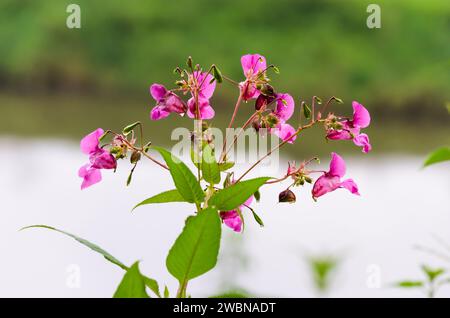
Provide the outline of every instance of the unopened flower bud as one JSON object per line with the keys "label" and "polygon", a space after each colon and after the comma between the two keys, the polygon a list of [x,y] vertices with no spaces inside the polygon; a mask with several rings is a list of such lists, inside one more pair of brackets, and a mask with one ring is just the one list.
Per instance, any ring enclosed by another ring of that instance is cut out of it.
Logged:
{"label": "unopened flower bud", "polygon": [[287,189],[283,191],[279,194],[279,202],[282,203],[286,202],[289,203],[295,203],[296,201],[296,197],[294,193],[291,190]]}
{"label": "unopened flower bud", "polygon": [[133,151],[133,152],[130,158],[130,162],[133,164],[137,163],[141,158],[141,153],[137,151]]}
{"label": "unopened flower bud", "polygon": [[255,130],[257,133],[261,127],[260,121],[257,119],[255,119],[254,121],[253,119],[252,126]]}
{"label": "unopened flower bud", "polygon": [[279,120],[277,116],[273,114],[270,114],[266,116],[266,120],[269,127],[272,128],[273,128],[278,124]]}

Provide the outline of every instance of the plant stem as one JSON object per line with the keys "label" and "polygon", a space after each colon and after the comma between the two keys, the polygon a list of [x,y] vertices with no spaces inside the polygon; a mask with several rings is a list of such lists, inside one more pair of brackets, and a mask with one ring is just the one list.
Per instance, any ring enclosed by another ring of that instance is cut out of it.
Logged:
{"label": "plant stem", "polygon": [[[231,128],[233,124],[238,110],[242,100],[242,94],[240,91],[239,95],[238,99],[237,99],[232,117],[227,128]],[[220,161],[224,160],[226,158],[224,157],[227,144],[227,135],[226,137],[227,132],[226,130],[223,146],[222,153]]]}
{"label": "plant stem", "polygon": [[270,150],[268,153],[259,159],[246,171],[237,179],[235,183],[237,183],[262,161],[266,158],[270,156],[273,152],[277,150],[287,143],[296,136],[302,131],[313,126],[313,125],[318,122],[312,120],[309,124],[298,128],[296,132],[288,138],[278,145]]}

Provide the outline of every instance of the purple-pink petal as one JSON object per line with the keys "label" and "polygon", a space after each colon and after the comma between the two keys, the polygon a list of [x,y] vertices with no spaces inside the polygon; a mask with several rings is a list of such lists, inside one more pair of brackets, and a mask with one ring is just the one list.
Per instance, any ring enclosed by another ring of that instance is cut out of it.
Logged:
{"label": "purple-pink petal", "polygon": [[352,104],[353,110],[353,118],[352,123],[354,127],[364,128],[368,126],[369,126],[371,119],[370,115],[367,109],[362,105],[355,101],[354,100]]}
{"label": "purple-pink petal", "polygon": [[91,154],[90,159],[91,165],[92,163],[92,168],[99,169],[114,169],[118,166],[116,160],[112,154],[111,154],[107,151],[101,148],[98,152]]}
{"label": "purple-pink petal", "polygon": [[266,63],[266,59],[262,56],[258,54],[248,54],[241,57],[241,63],[245,76],[247,77],[257,73],[261,71],[263,71],[267,68]]}
{"label": "purple-pink petal", "polygon": [[357,135],[353,140],[354,144],[358,146],[362,147],[362,152],[367,153],[372,149],[369,138],[367,134],[362,133],[362,134]]}
{"label": "purple-pink petal", "polygon": [[346,170],[346,166],[345,162],[342,157],[337,154],[333,152],[332,151],[330,165],[328,174],[332,176],[343,177],[345,174]]}
{"label": "purple-pink petal", "polygon": [[214,77],[210,74],[206,72],[193,71],[195,72],[193,74],[199,86],[199,97],[205,99],[210,99],[213,95],[216,86],[216,82],[214,81],[211,83]]}
{"label": "purple-pink petal", "polygon": [[104,134],[104,130],[100,128],[97,129],[86,136],[81,140],[80,145],[81,151],[86,154],[89,154],[98,151],[99,147],[99,138]]}
{"label": "purple-pink petal", "polygon": [[80,168],[78,173],[79,177],[83,178],[82,185],[81,183],[81,188],[82,190],[101,181],[102,179],[101,173],[99,169],[92,168],[91,165],[87,164],[88,165],[85,165]]}
{"label": "purple-pink petal", "polygon": [[276,116],[280,118],[281,120],[286,121],[290,119],[294,113],[295,105],[294,98],[293,100],[292,96],[286,93],[281,93],[276,95],[276,108],[274,112]]}
{"label": "purple-pink petal", "polygon": [[325,174],[320,177],[315,182],[312,190],[312,194],[313,198],[317,198],[327,193],[331,192],[335,190],[340,186],[341,182],[339,177],[326,174]]}
{"label": "purple-pink petal", "polygon": [[340,183],[340,187],[349,190],[352,194],[359,195],[358,188],[355,182],[351,179],[347,179]]}
{"label": "purple-pink petal", "polygon": [[165,108],[160,106],[156,106],[151,110],[150,117],[153,120],[159,120],[168,117],[170,114],[170,112],[164,109]]}
{"label": "purple-pink petal", "polygon": [[292,143],[296,140],[297,136],[291,137],[296,133],[296,129],[294,128],[290,125],[286,123],[282,122],[280,122],[274,131],[274,134],[284,141],[287,141],[288,143]]}
{"label": "purple-pink petal", "polygon": [[167,90],[163,85],[154,83],[156,84],[151,85],[150,90],[150,92],[153,98],[158,102],[159,102],[164,99],[165,96],[167,92]]}
{"label": "purple-pink petal", "polygon": [[233,210],[231,211],[226,211],[220,212],[220,216],[224,224],[232,229],[236,232],[241,232],[242,228],[242,221],[237,211]]}
{"label": "purple-pink petal", "polygon": [[[214,117],[215,113],[214,109],[213,109],[209,103],[209,100],[205,99],[200,99],[198,100],[199,106],[200,118],[203,119],[210,119]],[[193,97],[188,100],[188,108],[187,113],[188,117],[193,118],[195,118],[196,112],[196,107],[195,100]]]}

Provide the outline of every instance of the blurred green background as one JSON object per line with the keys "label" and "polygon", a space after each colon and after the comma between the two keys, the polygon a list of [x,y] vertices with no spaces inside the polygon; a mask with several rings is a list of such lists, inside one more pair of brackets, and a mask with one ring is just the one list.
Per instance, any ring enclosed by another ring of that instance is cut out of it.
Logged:
{"label": "blurred green background", "polygon": [[[260,53],[280,68],[281,73],[272,75],[273,84],[280,91],[292,93],[299,105],[301,99],[309,100],[315,94],[325,99],[335,94],[346,102],[339,112],[351,113],[351,100],[358,100],[373,113],[373,124],[368,130],[376,152],[426,152],[436,146],[450,142],[449,118],[445,106],[450,100],[450,2],[446,0],[423,1],[417,0],[393,1],[376,1],[381,7],[381,29],[369,29],[366,25],[368,1],[349,0],[345,1],[318,0],[312,1],[277,0],[175,1],[123,1],[1,0],[0,5],[0,107],[2,119],[0,134],[30,137],[61,137],[75,139],[98,127],[119,129],[130,122],[140,120],[145,122],[146,135],[155,142],[168,143],[170,130],[180,125],[190,126],[190,122],[180,118],[150,123],[149,114],[153,101],[148,93],[149,84],[159,82],[171,88],[176,78],[172,71],[178,65],[184,65],[187,55],[205,67],[216,63],[223,73],[236,80],[243,79],[239,56],[248,53]],[[226,83],[217,88],[213,103],[217,116],[216,125],[223,125],[232,111],[237,93],[233,86]],[[78,3],[81,8],[81,29],[67,29],[66,24],[68,3]],[[309,146],[323,140],[323,134],[317,132],[308,140]],[[244,120],[253,106],[243,107],[240,119]],[[355,150],[350,143],[339,143],[338,148]]]}

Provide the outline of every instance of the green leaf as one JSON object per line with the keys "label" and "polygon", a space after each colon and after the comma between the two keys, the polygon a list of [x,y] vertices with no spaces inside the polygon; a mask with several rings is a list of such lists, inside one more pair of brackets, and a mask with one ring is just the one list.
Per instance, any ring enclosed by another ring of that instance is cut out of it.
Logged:
{"label": "green leaf", "polygon": [[114,298],[149,298],[149,297],[145,290],[146,286],[145,281],[145,277],[140,273],[138,265],[139,262],[135,262],[126,272],[113,297]]}
{"label": "green leaf", "polygon": [[424,285],[422,281],[402,281],[395,284],[397,287],[404,288],[413,288],[422,287]]}
{"label": "green leaf", "polygon": [[169,298],[170,297],[169,292],[167,285],[166,285],[164,289],[164,298]]}
{"label": "green leaf", "polygon": [[168,151],[160,147],[154,147],[153,149],[159,151],[168,166],[175,185],[181,195],[187,202],[194,203],[201,203],[203,200],[205,195],[199,183],[194,175],[186,165],[180,160],[174,156]]}
{"label": "green leaf", "polygon": [[213,151],[209,145],[206,145],[203,150],[202,155],[202,164],[201,166],[203,179],[207,182],[213,184],[218,184],[220,181],[220,172],[219,167],[215,158]]}
{"label": "green leaf", "polygon": [[216,265],[220,245],[221,231],[221,224],[217,209],[208,208],[199,212],[196,216],[192,216],[187,219],[185,226],[182,232],[179,236],[170,250],[166,260],[166,265],[169,272],[180,282],[180,286],[185,286],[189,280],[199,276],[209,271]]}
{"label": "green leaf", "polygon": [[151,290],[160,298],[161,298],[161,295],[159,290],[159,286],[158,282],[154,279],[148,277],[144,275],[142,275],[144,278],[144,282],[147,287]]}
{"label": "green leaf", "polygon": [[259,202],[261,197],[260,194],[259,190],[257,190],[254,194],[255,199],[258,203]]}
{"label": "green leaf", "polygon": [[209,199],[208,204],[210,206],[215,207],[219,210],[226,211],[232,210],[236,208],[242,204],[260,188],[266,181],[270,179],[269,177],[262,177],[239,182],[221,190],[217,192]]}
{"label": "green leaf", "polygon": [[132,132],[133,130],[136,126],[137,126],[141,124],[140,122],[136,122],[127,126],[123,129],[123,133],[125,136]]}
{"label": "green leaf", "polygon": [[170,190],[160,193],[141,202],[135,206],[132,210],[132,211],[136,209],[138,207],[143,205],[159,203],[178,202],[186,202],[186,201],[181,195],[178,190],[174,189],[175,190]]}
{"label": "green leaf", "polygon": [[[61,233],[70,237],[94,251],[101,254],[103,257],[112,263],[127,271],[130,269],[116,258],[106,251],[97,245],[77,236],[67,232],[60,230],[56,228],[45,225],[32,225],[20,229],[23,230],[33,228],[43,228],[52,230]],[[159,287],[157,281],[151,278],[144,276],[145,282],[148,288],[149,288],[160,298]]]}
{"label": "green leaf", "polygon": [[431,153],[425,161],[422,167],[426,167],[433,164],[450,160],[450,147],[443,147],[438,149]]}
{"label": "green leaf", "polygon": [[234,162],[224,162],[219,164],[219,170],[222,171],[226,171],[232,168],[235,164]]}
{"label": "green leaf", "polygon": [[95,244],[92,243],[84,239],[67,232],[60,230],[56,228],[45,225],[33,225],[22,228],[21,230],[33,228],[43,228],[52,230],[66,235],[72,238],[96,252],[99,253],[106,259],[112,263],[120,267],[125,270],[128,270],[128,267],[118,260],[113,256]]}
{"label": "green leaf", "polygon": [[223,81],[223,77],[221,71],[216,67],[218,66],[213,65],[213,75],[215,79],[218,83],[222,83]]}
{"label": "green leaf", "polygon": [[303,112],[306,119],[309,119],[311,116],[311,110],[307,104],[305,102],[303,105]]}
{"label": "green leaf", "polygon": [[423,271],[427,276],[429,281],[432,282],[438,277],[445,273],[445,269],[441,268],[434,269],[426,265],[422,265],[422,267],[421,267]]}

